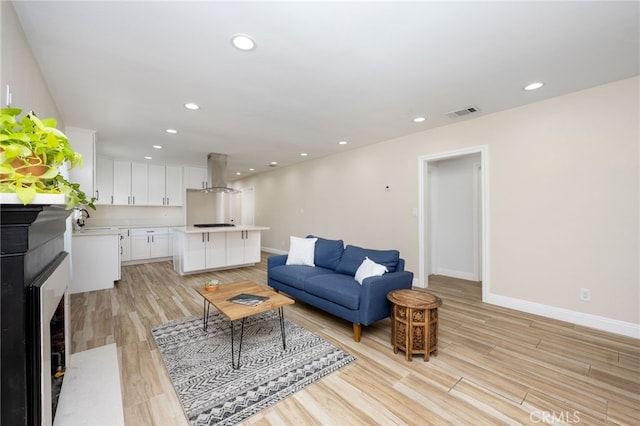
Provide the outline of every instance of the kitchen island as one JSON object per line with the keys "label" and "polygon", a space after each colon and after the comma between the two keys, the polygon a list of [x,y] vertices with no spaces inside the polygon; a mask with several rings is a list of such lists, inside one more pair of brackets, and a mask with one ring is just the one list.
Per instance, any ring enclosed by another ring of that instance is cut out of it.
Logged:
{"label": "kitchen island", "polygon": [[231,227],[216,227],[206,228],[190,226],[172,228],[173,234],[173,260],[174,270],[181,275],[222,269],[226,269],[253,265],[261,261],[261,231],[271,229],[267,227],[238,225]]}

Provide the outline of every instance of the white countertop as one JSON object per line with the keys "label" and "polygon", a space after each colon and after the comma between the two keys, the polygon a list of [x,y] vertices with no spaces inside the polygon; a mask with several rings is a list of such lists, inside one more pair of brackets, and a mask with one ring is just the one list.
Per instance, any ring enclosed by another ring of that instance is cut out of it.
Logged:
{"label": "white countertop", "polygon": [[171,228],[175,231],[186,233],[192,233],[215,232],[228,232],[251,231],[257,231],[268,230],[271,228],[262,226],[244,225],[239,225],[231,227],[204,227],[184,226]]}
{"label": "white countertop", "polygon": [[85,227],[79,230],[74,230],[72,235],[75,237],[82,236],[89,236],[112,235],[118,235],[120,231],[118,227],[108,227]]}

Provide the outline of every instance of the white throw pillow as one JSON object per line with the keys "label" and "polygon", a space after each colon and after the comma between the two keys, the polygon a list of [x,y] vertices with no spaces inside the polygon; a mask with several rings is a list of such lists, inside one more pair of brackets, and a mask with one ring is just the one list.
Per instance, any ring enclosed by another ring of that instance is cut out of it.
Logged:
{"label": "white throw pillow", "polygon": [[364,279],[373,276],[380,276],[389,270],[383,265],[378,264],[374,262],[367,257],[366,256],[364,260],[357,270],[355,275],[355,279],[358,283],[362,285]]}
{"label": "white throw pillow", "polygon": [[314,266],[315,244],[318,238],[303,238],[291,236],[290,239],[290,247],[286,263],[286,265],[301,265]]}

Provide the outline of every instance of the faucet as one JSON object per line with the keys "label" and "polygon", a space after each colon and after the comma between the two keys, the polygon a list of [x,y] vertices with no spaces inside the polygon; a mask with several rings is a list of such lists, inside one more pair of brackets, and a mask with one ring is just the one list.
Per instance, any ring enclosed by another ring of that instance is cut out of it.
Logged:
{"label": "faucet", "polygon": [[76,223],[78,227],[82,227],[86,225],[85,224],[84,219],[90,218],[89,212],[85,209],[76,209],[77,213],[76,215],[77,219],[76,218]]}

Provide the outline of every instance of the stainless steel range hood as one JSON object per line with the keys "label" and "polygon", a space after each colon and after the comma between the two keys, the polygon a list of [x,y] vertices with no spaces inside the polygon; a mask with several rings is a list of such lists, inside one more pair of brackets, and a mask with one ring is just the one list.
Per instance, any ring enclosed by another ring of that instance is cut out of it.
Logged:
{"label": "stainless steel range hood", "polygon": [[227,158],[226,154],[212,153],[207,154],[207,175],[209,187],[202,190],[202,192],[221,193],[237,193],[241,191],[228,187],[226,180]]}

